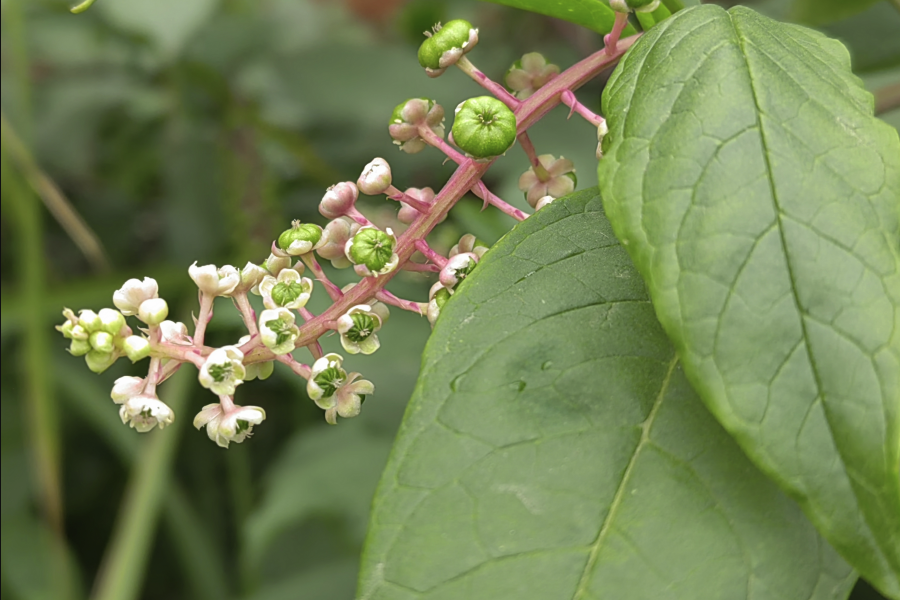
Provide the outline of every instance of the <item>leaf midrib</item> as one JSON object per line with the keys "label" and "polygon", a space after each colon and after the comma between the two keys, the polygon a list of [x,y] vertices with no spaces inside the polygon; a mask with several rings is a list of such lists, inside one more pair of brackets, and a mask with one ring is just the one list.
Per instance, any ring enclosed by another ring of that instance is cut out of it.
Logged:
{"label": "leaf midrib", "polygon": [[606,517],[601,526],[596,539],[592,544],[589,556],[578,585],[573,595],[573,600],[579,600],[587,590],[593,570],[599,557],[600,550],[606,538],[629,483],[634,467],[641,452],[650,440],[650,430],[666,395],[673,374],[678,361],[676,354],[670,362],[658,395],[647,417],[641,424],[642,433],[623,474],[615,493]]}

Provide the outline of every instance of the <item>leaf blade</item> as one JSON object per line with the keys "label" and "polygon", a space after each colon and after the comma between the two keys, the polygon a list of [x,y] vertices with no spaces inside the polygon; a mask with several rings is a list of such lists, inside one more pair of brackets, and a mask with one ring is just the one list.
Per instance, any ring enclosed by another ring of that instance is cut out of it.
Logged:
{"label": "leaf blade", "polygon": [[[568,21],[582,26],[601,34],[611,33],[615,18],[615,13],[610,7],[608,3],[601,0],[485,0],[494,3]],[[624,31],[624,35],[631,35],[636,32],[630,24]]]}
{"label": "leaf blade", "polygon": [[841,45],[800,27],[776,24],[746,9],[704,7],[682,12],[643,39],[613,76],[604,96],[604,110],[610,118],[610,147],[598,170],[611,221],[647,282],[660,320],[684,359],[687,374],[707,405],[759,466],[795,497],[832,543],[866,576],[891,597],[900,596],[900,553],[892,540],[900,539],[900,442],[900,337],[890,324],[900,318],[900,252],[897,247],[900,161],[896,134],[872,117],[872,101],[849,70],[849,57]]}
{"label": "leaf blade", "polygon": [[376,495],[357,596],[366,599],[520,598],[524,600],[603,597],[642,599],[742,597],[751,578],[774,598],[844,598],[855,577],[801,516],[797,507],[748,462],[699,402],[674,361],[674,351],[656,321],[641,282],[607,223],[594,190],[557,202],[527,220],[494,247],[445,308],[425,353],[420,379]]}

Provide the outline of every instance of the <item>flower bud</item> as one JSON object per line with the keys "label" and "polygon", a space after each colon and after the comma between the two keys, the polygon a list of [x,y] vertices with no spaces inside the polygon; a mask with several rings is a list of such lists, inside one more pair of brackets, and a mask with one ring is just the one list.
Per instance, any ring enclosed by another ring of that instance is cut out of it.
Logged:
{"label": "flower bud", "polygon": [[294,314],[285,308],[268,309],[261,312],[259,319],[259,325],[260,337],[264,345],[276,355],[281,355],[289,353],[294,350],[294,342],[299,335],[299,329],[295,324]]}
{"label": "flower bud", "polygon": [[383,232],[371,226],[363,226],[345,246],[345,253],[348,259],[357,267],[356,272],[362,276],[379,276],[393,271],[399,263],[399,258],[394,249],[396,242],[396,238],[389,227]]}
{"label": "flower bud", "polygon": [[310,223],[302,223],[298,220],[294,220],[290,229],[284,231],[279,237],[277,242],[280,249],[293,256],[297,256],[306,254],[319,246],[321,241],[323,231],[320,226]]}
{"label": "flower bud", "polygon": [[397,105],[392,113],[389,123],[389,131],[394,143],[399,146],[402,151],[411,154],[419,152],[427,146],[426,142],[420,137],[418,129],[419,125],[426,125],[438,137],[443,138],[445,131],[443,123],[444,119],[444,108],[433,100],[426,98],[412,98]]}
{"label": "flower bud", "polygon": [[384,193],[392,185],[392,175],[390,166],[385,159],[379,157],[372,160],[364,169],[357,182],[358,189],[363,193],[369,195],[376,195]]}
{"label": "flower bud", "polygon": [[[408,195],[419,200],[430,204],[434,201],[435,193],[430,187],[420,189],[416,188],[409,188],[404,192]],[[418,210],[401,201],[400,204],[401,206],[398,212],[398,220],[406,224],[409,224],[420,214]]]}
{"label": "flower bud", "polygon": [[161,298],[155,298],[144,301],[139,308],[138,316],[141,320],[149,325],[158,325],[168,317],[168,307],[166,301]]}
{"label": "flower bud", "polygon": [[93,349],[90,343],[87,339],[72,339],[68,351],[74,356],[82,356],[93,350]]}
{"label": "flower bud", "polygon": [[170,344],[189,346],[193,344],[192,340],[188,334],[187,326],[184,323],[167,320],[160,323],[161,336],[162,340]]}
{"label": "flower bud", "polygon": [[331,261],[333,267],[340,269],[351,265],[345,254],[344,250],[347,243],[355,234],[361,228],[360,224],[346,217],[340,217],[327,224],[323,233],[324,243],[317,249],[317,253],[323,258]]}
{"label": "flower bud", "polygon": [[146,300],[158,297],[158,284],[153,278],[145,277],[143,281],[136,279],[128,279],[122,287],[114,292],[113,299],[114,305],[126,316],[132,316],[137,315],[138,310],[142,302]]}
{"label": "flower bud", "polygon": [[150,343],[147,339],[141,336],[132,335],[126,338],[122,346],[122,350],[132,363],[140,361],[149,356],[151,348]]}
{"label": "flower bud", "polygon": [[245,293],[251,290],[257,286],[263,278],[269,274],[267,269],[248,261],[244,267],[240,270],[240,281],[232,293],[239,292]]}
{"label": "flower bud", "polygon": [[470,274],[477,264],[479,257],[473,253],[468,252],[455,255],[450,258],[439,274],[439,281],[444,287],[452,290],[456,288],[458,284]]}
{"label": "flower bud", "polygon": [[441,74],[448,67],[456,63],[463,55],[471,50],[478,42],[478,31],[467,21],[459,19],[450,21],[442,27],[435,25],[434,32],[421,45],[418,51],[418,58],[420,65],[426,68],[426,73],[430,76],[435,77]]}
{"label": "flower bud", "polygon": [[104,352],[97,350],[92,350],[84,355],[86,364],[91,371],[98,374],[103,372],[111,366],[115,361],[117,357],[113,352]]}
{"label": "flower bud", "polygon": [[480,240],[472,234],[465,234],[460,238],[459,242],[450,249],[448,256],[451,257],[461,253],[471,252],[480,258],[488,251],[489,247],[486,243]]}
{"label": "flower bud", "polygon": [[597,136],[598,142],[596,152],[596,156],[598,160],[602,158],[603,154],[602,147],[602,143],[604,138],[609,132],[608,126],[605,120],[598,126]]}
{"label": "flower bud", "polygon": [[548,64],[544,56],[536,52],[524,54],[521,59],[516,61],[507,72],[504,79],[507,87],[514,92],[515,97],[521,100],[527,99],[560,72],[560,68],[553,64]]}
{"label": "flower bud", "polygon": [[96,331],[90,335],[89,341],[92,348],[97,351],[104,353],[110,353],[115,349],[114,342],[114,337],[105,331]]}
{"label": "flower bud", "polygon": [[[277,276],[282,269],[291,268],[292,259],[289,257],[281,257],[270,254],[269,258],[266,259],[264,266],[269,273],[274,276]],[[298,262],[296,269],[301,275],[305,268],[302,262]]]}
{"label": "flower bud", "polygon": [[455,119],[452,128],[452,136],[455,144],[470,156],[479,159],[489,159],[505,153],[512,145],[516,138],[516,118],[512,111],[498,99],[488,96],[468,99],[457,107]]}
{"label": "flower bud", "polygon": [[100,329],[114,336],[118,334],[126,324],[124,315],[116,309],[104,308],[99,311],[98,315],[101,324]]}
{"label": "flower bud", "polygon": [[91,333],[98,330],[102,324],[99,315],[90,309],[84,309],[79,312],[78,323],[86,332]]}
{"label": "flower bud", "polygon": [[331,219],[335,219],[346,214],[353,208],[358,197],[359,190],[353,182],[341,182],[328,188],[319,205],[319,212],[326,218]]}
{"label": "flower bud", "polygon": [[543,197],[538,200],[534,207],[536,211],[541,209],[546,206],[552,203],[556,198],[548,195]]}

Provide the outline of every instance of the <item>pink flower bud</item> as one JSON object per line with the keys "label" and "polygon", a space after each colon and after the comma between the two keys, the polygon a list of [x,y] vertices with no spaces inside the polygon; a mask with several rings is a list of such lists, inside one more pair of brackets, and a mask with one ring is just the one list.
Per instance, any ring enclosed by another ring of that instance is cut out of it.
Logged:
{"label": "pink flower bud", "polygon": [[341,182],[328,188],[320,203],[319,208],[320,213],[325,217],[329,219],[335,219],[349,212],[353,207],[358,197],[358,190],[356,186],[353,182]]}

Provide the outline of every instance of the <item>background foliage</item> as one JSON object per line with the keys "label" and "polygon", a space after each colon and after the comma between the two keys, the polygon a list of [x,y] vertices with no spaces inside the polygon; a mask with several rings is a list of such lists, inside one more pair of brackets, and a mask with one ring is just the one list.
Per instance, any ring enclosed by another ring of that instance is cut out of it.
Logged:
{"label": "background foliage", "polygon": [[[195,301],[187,265],[263,260],[270,240],[293,218],[319,221],[315,207],[326,186],[356,176],[372,156],[386,156],[403,186],[439,186],[453,171],[434,153],[399,156],[385,133],[391,107],[411,95],[429,95],[449,109],[479,90],[459,72],[428,80],[414,59],[421,32],[435,22],[463,16],[482,29],[481,43],[471,58],[483,71],[498,77],[522,52],[538,50],[564,67],[600,46],[600,35],[545,17],[476,2],[241,0],[102,0],[77,18],[56,0],[2,0],[2,142],[2,313],[0,402],[2,597],[40,599],[116,598],[346,599],[352,596],[370,500],[413,385],[429,329],[425,320],[395,310],[377,354],[348,363],[374,381],[378,390],[359,418],[328,429],[297,378],[276,376],[241,389],[242,402],[264,406],[269,416],[250,442],[223,451],[189,427],[190,418],[209,398],[188,375],[163,386],[161,395],[178,413],[176,427],[142,436],[122,427],[107,393],[115,377],[132,372],[123,362],[98,378],[65,353],[65,342],[52,331],[61,307],[109,306],[112,292],[129,276],[153,276],[178,317],[186,321]],[[856,70],[873,90],[900,83],[900,13],[889,1],[860,3],[858,13],[830,12],[829,2],[766,0],[752,5],[771,16],[810,23],[850,44]],[[559,110],[540,123],[531,135],[539,151],[564,155],[575,160],[581,188],[595,185],[594,133]],[[459,205],[439,232],[446,248],[468,230],[493,243],[511,224],[470,197]],[[515,183],[528,161],[515,150],[491,169],[488,183],[498,195],[525,207]],[[240,335],[238,316],[223,302],[210,330],[210,343],[224,343]],[[423,297],[428,280],[408,275],[391,286],[400,296]],[[599,110],[600,81],[579,94]],[[880,115],[900,127],[900,109]],[[81,220],[96,233],[98,245],[85,235]],[[63,195],[72,203],[74,214],[58,206]],[[41,196],[61,217],[55,220],[41,203]],[[375,205],[390,219],[390,204]]]}

